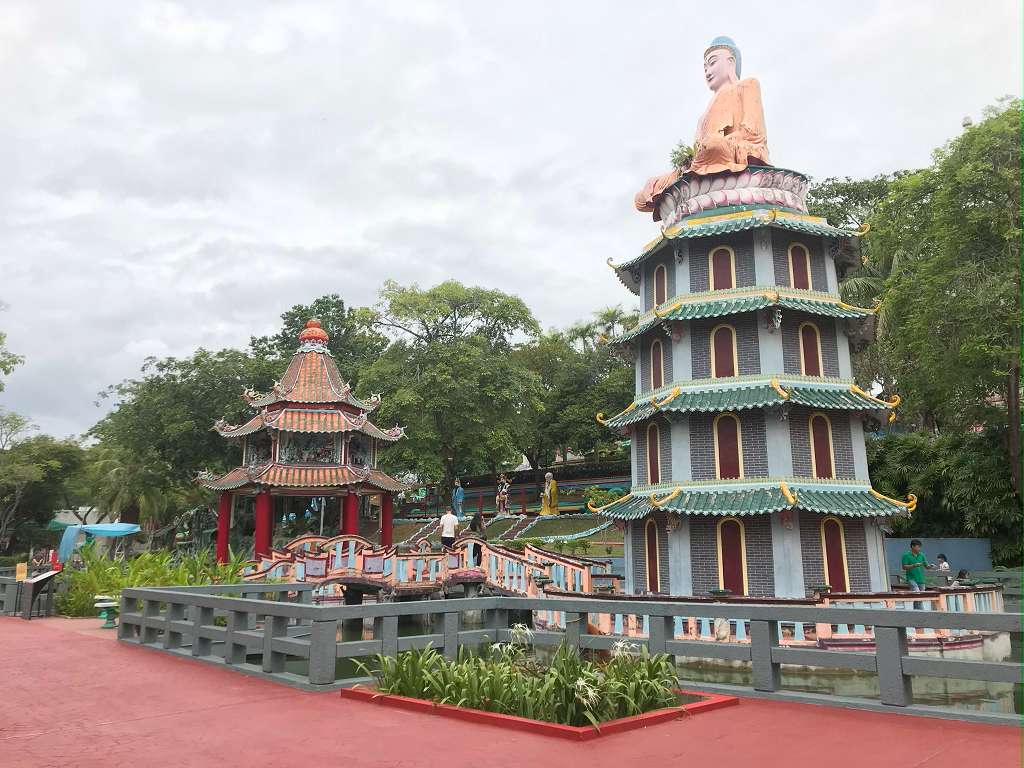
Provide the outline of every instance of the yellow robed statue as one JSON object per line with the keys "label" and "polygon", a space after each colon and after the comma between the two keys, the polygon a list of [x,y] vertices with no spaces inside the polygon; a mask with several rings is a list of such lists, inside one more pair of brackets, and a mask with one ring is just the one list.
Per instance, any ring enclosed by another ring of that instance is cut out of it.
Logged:
{"label": "yellow robed statue", "polygon": [[545,481],[541,499],[542,504],[540,512],[541,515],[558,515],[558,489],[557,482],[554,478],[552,473],[548,472],[545,476]]}

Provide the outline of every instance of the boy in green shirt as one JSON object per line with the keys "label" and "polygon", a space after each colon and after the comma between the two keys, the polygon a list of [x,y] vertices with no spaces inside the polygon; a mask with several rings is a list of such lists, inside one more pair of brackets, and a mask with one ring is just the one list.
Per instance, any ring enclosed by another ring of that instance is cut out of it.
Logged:
{"label": "boy in green shirt", "polygon": [[925,587],[925,570],[935,568],[928,564],[925,556],[921,551],[921,542],[915,539],[910,542],[910,550],[902,555],[901,564],[911,591],[923,591]]}

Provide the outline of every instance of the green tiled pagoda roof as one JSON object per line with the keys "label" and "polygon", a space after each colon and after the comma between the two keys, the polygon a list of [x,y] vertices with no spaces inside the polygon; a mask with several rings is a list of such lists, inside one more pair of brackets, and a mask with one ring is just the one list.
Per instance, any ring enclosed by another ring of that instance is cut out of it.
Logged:
{"label": "green tiled pagoda roof", "polygon": [[875,309],[856,307],[844,303],[837,297],[829,293],[774,286],[754,286],[754,287],[724,291],[709,291],[677,296],[651,311],[641,316],[637,325],[607,342],[617,344],[629,342],[661,322],[710,318],[755,311],[770,307],[778,307],[820,316],[838,318],[863,318],[874,314]]}
{"label": "green tiled pagoda roof", "polygon": [[659,236],[645,245],[641,254],[626,262],[613,266],[616,270],[629,269],[639,264],[645,259],[656,252],[666,243],[672,240],[719,236],[767,226],[814,236],[841,238],[856,236],[858,232],[829,225],[825,218],[786,211],[775,208],[757,207],[724,214],[718,212],[705,216],[691,217],[663,230]]}
{"label": "green tiled pagoda roof", "polygon": [[905,502],[883,496],[864,484],[856,481],[820,480],[809,478],[792,478],[781,480],[776,479],[694,482],[673,486],[637,487],[629,494],[605,506],[591,509],[606,517],[618,520],[639,520],[657,510],[683,515],[724,516],[744,516],[768,514],[789,509],[800,509],[849,517],[887,516],[912,512],[916,505],[916,498],[911,494]]}
{"label": "green tiled pagoda roof", "polygon": [[735,411],[790,403],[814,408],[844,410],[878,410],[895,408],[899,403],[899,398],[887,402],[874,397],[855,386],[852,382],[838,379],[795,376],[772,379],[764,377],[707,380],[694,385],[679,385],[666,388],[633,403],[620,413],[607,419],[600,413],[597,417],[599,422],[611,428],[620,428],[645,420],[658,413],[667,412],[681,413]]}

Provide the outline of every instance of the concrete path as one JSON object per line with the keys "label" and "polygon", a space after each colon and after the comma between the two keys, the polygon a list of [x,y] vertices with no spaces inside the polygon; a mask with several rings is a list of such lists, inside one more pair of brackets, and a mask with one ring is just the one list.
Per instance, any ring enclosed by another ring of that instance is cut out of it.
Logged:
{"label": "concrete path", "polygon": [[306,693],[205,664],[116,643],[113,632],[98,630],[99,619],[0,619],[0,768],[163,766],[188,767],[323,766],[368,767],[555,766],[668,768],[672,766],[811,766],[873,768],[928,766],[1021,766],[1021,732],[1016,728],[746,699],[739,706],[581,744],[342,700],[336,693]]}

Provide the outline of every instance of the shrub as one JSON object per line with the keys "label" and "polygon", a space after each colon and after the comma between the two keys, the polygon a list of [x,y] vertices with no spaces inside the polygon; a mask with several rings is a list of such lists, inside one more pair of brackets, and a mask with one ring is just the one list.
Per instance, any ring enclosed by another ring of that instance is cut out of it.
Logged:
{"label": "shrub", "polygon": [[238,575],[246,559],[233,555],[228,563],[218,564],[209,551],[182,557],[167,551],[148,552],[129,559],[119,558],[112,560],[96,552],[93,544],[87,544],[80,549],[83,563],[82,569],[65,569],[60,577],[66,586],[65,592],[57,597],[57,612],[71,616],[95,616],[94,598],[98,593],[119,598],[121,590],[126,587],[137,587],[237,583],[242,578]]}
{"label": "shrub", "polygon": [[[512,643],[492,645],[478,657],[461,651],[456,661],[449,661],[431,647],[402,653],[395,657],[376,656],[375,670],[360,664],[363,671],[375,676],[379,692],[423,699],[469,708],[575,726],[598,725],[602,722],[677,705],[675,668],[668,655],[633,654],[634,645],[618,643],[608,662],[597,664],[584,660],[576,649],[562,643],[548,667],[538,665],[515,636]],[[524,626],[518,630],[519,638],[531,634]]]}

